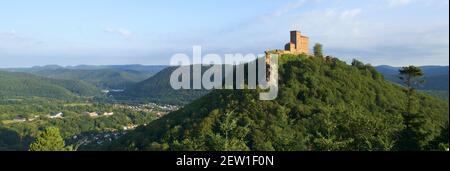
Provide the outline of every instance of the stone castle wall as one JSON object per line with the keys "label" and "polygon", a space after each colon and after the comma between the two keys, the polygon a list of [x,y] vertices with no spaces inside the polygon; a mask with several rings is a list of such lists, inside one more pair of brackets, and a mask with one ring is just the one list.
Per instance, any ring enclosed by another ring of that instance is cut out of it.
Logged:
{"label": "stone castle wall", "polygon": [[309,54],[309,38],[305,36],[302,36],[300,32],[298,31],[291,31],[290,34],[290,42],[285,46],[285,50],[290,52],[292,54],[303,54],[301,53]]}
{"label": "stone castle wall", "polygon": [[266,51],[266,63],[269,63],[270,61],[270,54],[277,54],[281,56],[281,55],[286,54],[291,54],[295,55],[304,54],[309,54],[309,38],[305,36],[302,36],[300,31],[291,31],[290,34],[290,42],[286,44],[284,50],[276,50]]}
{"label": "stone castle wall", "polygon": [[[271,54],[276,54],[280,56],[280,57],[285,54],[291,54],[295,55],[304,54],[309,54],[309,38],[305,36],[302,36],[300,32],[298,31],[291,31],[290,34],[290,42],[285,45],[285,50],[274,50],[266,51],[265,53],[266,63],[268,68],[267,71],[267,75],[270,76],[276,73],[272,73],[273,68],[274,67],[270,65],[271,58]],[[266,79],[270,82],[276,81],[270,78],[272,77],[269,77]]]}

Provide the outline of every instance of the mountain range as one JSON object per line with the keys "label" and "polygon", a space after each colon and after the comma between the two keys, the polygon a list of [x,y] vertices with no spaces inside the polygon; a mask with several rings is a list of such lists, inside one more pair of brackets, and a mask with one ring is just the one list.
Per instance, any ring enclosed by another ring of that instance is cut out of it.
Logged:
{"label": "mountain range", "polygon": [[[433,90],[448,91],[449,89],[449,67],[447,66],[422,66],[420,67],[425,75],[424,79],[425,81],[423,86],[418,88],[424,90]],[[401,80],[398,78],[398,74],[401,67],[395,67],[384,65],[383,66],[379,66],[375,68],[386,77],[385,78],[396,83],[402,84]]]}
{"label": "mountain range", "polygon": [[[99,95],[98,90],[122,90],[119,92],[111,92],[109,96],[116,101],[141,102],[153,102],[177,104],[186,104],[210,92],[205,90],[173,90],[169,83],[170,74],[177,68],[166,66],[122,65],[98,66],[90,65],[68,66],[49,65],[45,66],[39,66],[28,68],[10,68],[1,70],[12,72],[8,78],[27,79],[30,77],[30,81],[34,79],[46,80],[47,84],[40,84],[41,89],[47,89],[50,94],[60,94],[61,97],[68,94],[75,95],[67,92],[74,92],[80,95]],[[424,72],[424,76],[425,84],[418,88],[429,93],[448,99],[448,89],[449,85],[448,66],[424,66],[420,67]],[[394,67],[385,65],[375,67],[377,71],[384,75],[385,79],[401,85],[402,83],[398,76],[399,67]],[[8,90],[10,95],[14,92],[28,92],[20,90],[14,91],[11,86]],[[66,86],[62,88],[68,90],[65,93],[61,93],[61,83]],[[49,90],[59,91],[54,93]],[[8,72],[2,72],[4,76]],[[209,68],[205,67],[203,71]],[[29,73],[27,74],[19,74],[21,73]],[[2,92],[6,92],[5,88]],[[55,83],[60,85],[53,85]],[[46,86],[50,87],[44,88]]]}
{"label": "mountain range", "polygon": [[53,98],[62,99],[67,99],[74,98],[80,96],[101,96],[101,91],[96,87],[83,81],[67,79],[57,79],[42,77],[26,73],[17,73],[0,71],[0,96],[4,97],[7,96],[18,96],[29,97],[36,96]]}
{"label": "mountain range", "polygon": [[76,80],[85,81],[83,82],[89,83],[101,89],[125,89],[130,87],[137,83],[146,79],[163,70],[167,66],[155,66],[133,65],[122,65],[100,66],[82,65],[76,66],[72,66],[64,67],[56,65],[49,65],[45,66],[41,66],[29,68],[15,68],[3,69],[11,72],[23,72],[45,77],[57,79]]}

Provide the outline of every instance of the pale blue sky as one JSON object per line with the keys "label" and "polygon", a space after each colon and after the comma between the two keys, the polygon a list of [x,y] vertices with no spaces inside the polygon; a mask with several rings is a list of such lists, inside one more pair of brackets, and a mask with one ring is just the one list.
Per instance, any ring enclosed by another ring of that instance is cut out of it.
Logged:
{"label": "pale blue sky", "polygon": [[52,64],[65,65],[91,64],[96,65],[121,64],[168,64],[173,53],[190,52],[193,45],[202,45],[205,53],[261,53],[267,49],[281,49],[289,39],[289,30],[298,29],[311,38],[311,43],[320,42],[324,45],[326,53],[348,61],[355,58],[374,65],[386,64],[395,66],[408,65],[449,65],[449,0],[274,0],[151,0],[41,0],[37,1],[23,0],[0,0],[0,67],[17,67]]}

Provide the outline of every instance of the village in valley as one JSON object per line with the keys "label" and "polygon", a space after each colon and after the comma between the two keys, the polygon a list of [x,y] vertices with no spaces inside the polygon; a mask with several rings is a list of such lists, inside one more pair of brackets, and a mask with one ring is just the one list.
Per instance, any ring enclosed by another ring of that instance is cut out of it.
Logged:
{"label": "village in valley", "polygon": [[[146,103],[148,104],[129,105],[131,104],[114,104],[113,107],[116,108],[127,109],[135,111],[154,113],[155,114],[157,118],[159,118],[165,115],[170,112],[178,110],[181,106],[150,103]],[[64,119],[65,117],[63,112],[56,112],[46,115],[34,115],[31,117],[27,117],[23,115],[17,115],[14,119],[10,120],[5,120],[2,122],[7,123],[14,123],[27,122],[31,122],[42,119]],[[113,116],[115,112],[109,111],[102,111],[104,112],[96,111],[87,111],[81,114],[85,116],[92,118],[107,117]]]}
{"label": "village in valley", "polygon": [[[74,135],[66,138],[67,142],[71,144],[76,144],[80,146],[92,146],[101,145],[110,142],[119,138],[129,132],[141,126],[146,126],[147,124],[130,123],[128,124],[117,126],[121,129],[113,128],[108,128],[103,130],[88,132],[84,132],[78,135]],[[124,113],[119,113],[111,111],[86,111],[75,116],[66,116],[63,112],[58,111],[45,115],[37,115],[39,114],[31,115],[18,115],[12,119],[0,121],[4,124],[12,125],[15,124],[19,124],[36,123],[41,121],[45,121],[60,120],[69,119],[75,117],[86,117],[93,120],[97,119],[104,118],[112,117],[116,115],[127,115]],[[143,104],[113,104],[111,109],[118,110],[123,109],[126,111],[140,112],[147,113],[153,115],[156,119],[160,118],[173,111],[180,109],[180,106],[163,104],[149,103]]]}

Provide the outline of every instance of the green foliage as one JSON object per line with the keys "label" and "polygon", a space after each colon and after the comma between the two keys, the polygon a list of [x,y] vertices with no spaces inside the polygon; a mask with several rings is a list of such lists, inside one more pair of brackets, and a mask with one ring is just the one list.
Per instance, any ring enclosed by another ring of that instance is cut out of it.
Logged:
{"label": "green foliage", "polygon": [[102,89],[123,89],[128,88],[132,86],[136,83],[146,79],[152,76],[166,67],[167,66],[155,66],[133,65],[122,65],[100,66],[91,66],[87,65],[73,66],[64,67],[55,65],[47,65],[47,66],[27,68],[10,68],[4,70],[10,71],[28,73],[49,78],[68,80],[77,80],[85,82],[95,86]]}
{"label": "green foliage", "polygon": [[400,74],[399,78],[401,79],[410,91],[412,91],[422,84],[423,82],[424,81],[420,78],[424,76],[424,74],[420,68],[413,66],[409,66],[407,67],[401,67],[403,68],[399,70]]}
{"label": "green foliage", "polygon": [[[297,56],[291,55],[285,55],[280,59],[279,76],[279,97],[273,101],[258,101],[260,90],[216,90],[186,106],[185,107],[125,136],[108,148],[115,150],[131,150],[127,147],[133,146],[132,150],[214,150],[225,151],[229,150],[280,151],[304,151],[308,150],[331,151],[349,150],[356,151],[381,151],[400,150],[401,143],[400,139],[406,127],[403,117],[407,102],[407,96],[401,87],[384,80],[383,76],[375,70],[372,66],[356,61],[350,66],[335,58],[310,58],[304,55]],[[445,124],[448,120],[448,104],[443,101],[422,93],[416,93],[417,99],[414,103],[420,106],[415,113],[422,118],[417,121],[422,126],[417,129],[422,138],[415,141],[421,146],[429,147],[440,135]]]}
{"label": "green foliage", "polygon": [[31,151],[68,151],[72,149],[65,146],[64,140],[61,136],[58,128],[53,127],[49,127],[44,130],[36,139],[30,146],[29,149]]}
{"label": "green foliage", "polygon": [[313,50],[314,52],[314,56],[317,57],[323,57],[323,45],[319,43],[316,43],[314,46]]}
{"label": "green foliage", "polygon": [[143,73],[135,71],[121,71],[110,69],[88,70],[64,69],[55,69],[53,70],[42,70],[32,73],[34,74],[51,78],[62,79],[81,80],[96,86],[103,89],[125,89],[131,87],[135,84],[148,78],[153,75],[150,73]]}
{"label": "green foliage", "polygon": [[28,145],[31,140],[31,138],[29,137],[24,137],[20,135],[15,131],[4,127],[0,123],[0,151],[4,151],[17,150],[24,151],[28,149],[27,143]]}
{"label": "green foliage", "polygon": [[[18,150],[22,151],[27,149],[33,137],[37,137],[40,133],[39,130],[46,127],[56,127],[60,129],[62,137],[66,139],[70,137],[77,136],[87,133],[101,132],[113,130],[121,131],[123,127],[130,124],[137,125],[141,125],[146,124],[156,119],[155,113],[148,111],[138,111],[123,107],[119,107],[113,104],[109,104],[93,102],[87,100],[79,101],[69,101],[52,99],[35,97],[30,98],[18,97],[5,97],[4,99],[0,97],[0,150]],[[84,112],[97,112],[101,114],[104,112],[113,112],[114,116],[92,118],[85,115]],[[64,118],[58,119],[49,119],[48,115],[54,113],[58,113],[62,112]],[[18,116],[29,119],[34,119],[33,121],[17,122],[11,121]]]}
{"label": "green foliage", "polygon": [[101,96],[101,91],[95,87],[91,85],[81,81],[68,80],[56,79],[45,78],[24,73],[12,73],[0,71],[0,97],[5,96],[14,96],[33,97],[33,96],[54,98],[59,99],[74,99],[80,96]]}
{"label": "green foliage", "polygon": [[[203,89],[199,90],[175,90],[171,87],[170,82],[171,74],[179,67],[168,67],[160,72],[154,76],[148,79],[138,83],[134,86],[128,89],[123,92],[111,93],[115,100],[119,101],[134,102],[153,102],[173,104],[186,104],[205,95],[211,91]],[[210,67],[202,67],[202,72],[206,71]],[[191,80],[193,80],[192,75],[191,73]]]}
{"label": "green foliage", "polygon": [[[425,66],[419,68],[424,72],[424,76],[420,79],[425,82],[418,87],[415,88],[431,94],[442,98],[448,100],[449,91],[449,75],[448,66]],[[406,86],[403,81],[398,76],[398,72],[401,68],[396,67],[384,66],[377,66],[377,70],[383,74],[387,80]]]}
{"label": "green foliage", "polygon": [[232,118],[234,113],[228,113],[223,116],[222,123],[219,125],[217,133],[212,132],[206,136],[208,141],[207,144],[211,145],[211,150],[218,151],[222,150],[223,151],[247,151],[249,150],[246,145],[245,138],[249,132],[248,126],[238,127],[237,120]]}
{"label": "green foliage", "polygon": [[439,134],[438,130],[434,128],[433,124],[422,115],[416,113],[418,107],[420,107],[417,102],[416,89],[423,82],[420,78],[424,75],[421,69],[412,65],[407,67],[403,67],[399,71],[400,76],[398,77],[405,83],[406,87],[405,93],[407,97],[406,99],[407,101],[406,108],[403,114],[404,122],[406,127],[402,135],[401,143],[398,143],[399,149],[406,150],[424,150],[435,137]]}

